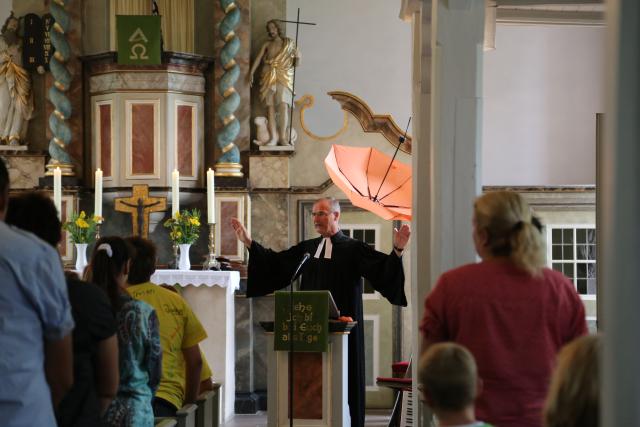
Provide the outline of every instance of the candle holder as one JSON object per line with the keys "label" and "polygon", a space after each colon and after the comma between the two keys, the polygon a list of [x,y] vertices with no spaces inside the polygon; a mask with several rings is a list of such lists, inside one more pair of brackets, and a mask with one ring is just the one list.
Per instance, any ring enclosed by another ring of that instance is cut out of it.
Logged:
{"label": "candle holder", "polygon": [[100,234],[100,230],[102,222],[103,221],[98,221],[96,222],[95,233],[95,241],[99,240],[101,236]]}
{"label": "candle holder", "polygon": [[173,262],[170,268],[177,269],[179,268],[179,260],[178,249],[179,247],[177,243],[175,242],[174,241],[172,245],[173,255]]}
{"label": "candle holder", "polygon": [[215,253],[215,245],[214,241],[215,235],[215,223],[209,223],[209,243],[208,247],[209,249],[209,253],[205,260],[203,264],[203,270],[220,270],[220,263],[216,260]]}

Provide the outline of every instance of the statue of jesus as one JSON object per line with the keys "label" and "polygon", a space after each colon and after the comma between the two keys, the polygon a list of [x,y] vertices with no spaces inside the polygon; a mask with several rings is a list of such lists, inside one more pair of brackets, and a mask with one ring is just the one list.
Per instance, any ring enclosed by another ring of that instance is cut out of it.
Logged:
{"label": "statue of jesus", "polygon": [[263,44],[250,70],[248,78],[251,86],[253,82],[253,76],[259,65],[263,63],[262,71],[259,84],[260,98],[267,108],[268,112],[268,123],[270,138],[268,145],[292,145],[293,141],[289,141],[289,103],[292,99],[293,91],[293,79],[294,69],[299,63],[300,54],[293,40],[283,36],[282,31],[275,19],[267,22],[266,27],[270,40]]}

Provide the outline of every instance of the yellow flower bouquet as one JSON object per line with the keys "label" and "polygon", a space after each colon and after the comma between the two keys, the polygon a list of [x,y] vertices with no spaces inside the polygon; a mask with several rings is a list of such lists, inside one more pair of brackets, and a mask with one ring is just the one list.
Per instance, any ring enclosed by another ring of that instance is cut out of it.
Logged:
{"label": "yellow flower bouquet", "polygon": [[180,244],[192,244],[199,238],[200,218],[200,212],[197,208],[192,210],[184,210],[181,212],[176,212],[175,216],[165,221],[164,226],[170,230],[169,235],[173,243]]}
{"label": "yellow flower bouquet", "polygon": [[102,218],[97,216],[88,216],[83,210],[80,213],[74,212],[71,216],[70,220],[66,222],[62,225],[63,229],[69,232],[73,244],[82,243],[89,243],[93,241],[95,237],[96,224],[102,220]]}

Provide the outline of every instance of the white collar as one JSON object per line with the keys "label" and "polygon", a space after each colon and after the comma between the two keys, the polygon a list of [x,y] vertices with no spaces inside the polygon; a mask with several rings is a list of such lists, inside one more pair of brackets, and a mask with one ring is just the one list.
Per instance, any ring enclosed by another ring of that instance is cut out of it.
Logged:
{"label": "white collar", "polygon": [[329,237],[325,237],[321,239],[321,240],[315,253],[314,258],[320,258],[320,255],[322,251],[323,247],[325,247],[325,251],[324,256],[325,259],[331,259],[332,253],[332,245],[331,238]]}

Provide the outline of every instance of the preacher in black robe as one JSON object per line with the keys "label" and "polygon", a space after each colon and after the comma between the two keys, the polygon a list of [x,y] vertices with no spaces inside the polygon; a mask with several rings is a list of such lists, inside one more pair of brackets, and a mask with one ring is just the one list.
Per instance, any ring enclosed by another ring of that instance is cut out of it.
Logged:
{"label": "preacher in black robe", "polygon": [[[251,242],[248,270],[247,297],[262,296],[289,285],[291,278],[300,262],[307,252],[312,256],[302,269],[301,282],[301,290],[330,290],[341,315],[350,316],[358,323],[351,331],[348,341],[348,397],[352,427],[363,427],[365,418],[365,368],[363,322],[362,282],[361,277],[368,279],[372,286],[393,304],[406,306],[407,302],[404,290],[404,274],[401,258],[394,249],[389,255],[373,250],[367,243],[350,238],[338,230],[330,238],[332,248],[330,258],[325,258],[328,245],[321,237],[304,241],[282,252],[276,252],[266,248],[254,241]],[[318,247],[322,242],[323,247],[318,254]]]}

